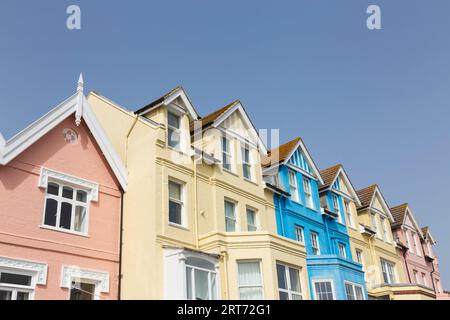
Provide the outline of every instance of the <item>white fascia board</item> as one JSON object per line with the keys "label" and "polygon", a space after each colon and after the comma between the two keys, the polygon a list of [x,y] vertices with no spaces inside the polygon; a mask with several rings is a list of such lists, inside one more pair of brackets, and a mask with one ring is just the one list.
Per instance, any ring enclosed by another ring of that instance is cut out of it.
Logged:
{"label": "white fascia board", "polygon": [[424,236],[420,227],[416,220],[412,211],[409,207],[409,205],[408,204],[405,210],[406,210],[406,214],[404,215],[404,219],[403,224],[405,221],[407,216],[409,215],[416,229],[416,231],[420,236],[423,240]]}
{"label": "white fascia board", "polygon": [[189,114],[193,120],[198,120],[199,116],[191,102],[184,90],[181,87],[170,95],[165,98],[163,104],[167,106],[172,103],[172,102],[178,98],[180,98],[188,109]]}
{"label": "white fascia board", "polygon": [[237,102],[236,105],[229,109],[216,119],[212,125],[212,127],[216,128],[226,119],[233,113],[238,110],[246,126],[251,129],[250,133],[253,135],[253,139],[257,142],[258,147],[259,147],[265,155],[268,151],[265,145],[259,135],[258,132],[254,126],[245,110],[240,102]]}
{"label": "white fascia board", "polygon": [[381,201],[381,205],[382,205],[385,212],[392,223],[396,222],[395,221],[389,208],[389,207],[386,202],[378,187],[378,185],[375,189],[374,193],[371,200],[370,206],[371,208],[376,195],[378,194],[379,198]]}
{"label": "white fascia board", "polygon": [[307,160],[313,171],[317,180],[323,185],[324,183],[319,170],[316,166],[311,156],[303,143],[302,139],[301,138],[295,147],[294,147],[284,161],[283,164],[286,165],[296,150],[300,147],[307,159]]}
{"label": "white fascia board", "polygon": [[77,94],[74,94],[45,115],[5,142],[0,159],[0,165],[5,165],[11,161],[30,146],[73,113],[76,111],[77,101]]}
{"label": "white fascia board", "polygon": [[351,196],[352,196],[354,201],[360,206],[362,205],[358,196],[357,195],[356,191],[350,181],[345,171],[341,166],[338,171],[332,182],[331,182],[329,187],[327,189],[331,190],[333,185],[338,178],[341,173],[348,190],[350,190]]}

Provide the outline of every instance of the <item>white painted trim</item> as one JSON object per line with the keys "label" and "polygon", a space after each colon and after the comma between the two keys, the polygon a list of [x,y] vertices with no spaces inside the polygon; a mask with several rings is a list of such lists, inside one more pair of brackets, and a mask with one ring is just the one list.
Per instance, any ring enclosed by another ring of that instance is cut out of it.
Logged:
{"label": "white painted trim", "polygon": [[322,278],[318,279],[312,279],[312,284],[313,288],[312,292],[313,291],[314,300],[317,300],[316,292],[315,288],[315,284],[317,283],[326,282],[330,282],[331,284],[333,299],[334,300],[336,300],[336,293],[334,284],[334,280],[330,278]]}
{"label": "white painted trim", "polygon": [[58,181],[84,189],[89,192],[88,195],[88,200],[95,202],[99,201],[98,200],[99,188],[99,184],[94,182],[56,171],[43,167],[42,166],[38,186],[38,187],[43,188],[47,188],[49,178]]}
{"label": "white painted trim", "polygon": [[[348,190],[350,190],[351,194],[351,196],[354,198],[351,200],[355,201],[360,207],[362,205],[358,196],[357,195],[356,191],[350,181],[343,167],[340,167],[337,173],[331,183],[330,182],[330,187],[327,189],[332,189],[332,187],[334,183],[338,178],[341,173]],[[342,194],[340,195],[344,195],[346,194],[339,190],[336,190]]]}
{"label": "white painted trim", "polygon": [[416,232],[419,234],[421,239],[424,239],[424,236],[420,227],[416,220],[412,211],[409,206],[408,204],[405,210],[406,211],[404,216],[403,219],[402,224],[404,224],[406,220],[407,215],[409,215],[413,223],[415,228],[416,228]]}
{"label": "white painted trim", "polygon": [[165,98],[163,104],[167,106],[172,103],[172,102],[178,98],[180,98],[186,106],[187,109],[192,120],[197,120],[199,117],[194,107],[191,103],[190,100],[187,95],[183,88],[180,87],[170,95],[166,97]]}
{"label": "white painted trim", "polygon": [[31,272],[36,274],[35,284],[46,285],[47,281],[48,266],[46,263],[15,259],[14,258],[0,257],[0,268],[6,268],[20,271],[24,271]]}
{"label": "white painted trim", "polygon": [[[391,223],[394,223],[395,221],[389,208],[381,192],[378,187],[377,185],[376,187],[373,194],[371,198],[371,201],[369,206],[372,210],[376,209],[372,207],[375,197],[376,194],[378,194],[381,204],[384,210],[385,210],[384,215],[385,215],[390,219]],[[377,210],[375,211],[379,212],[379,210]]]}
{"label": "white painted trim", "polygon": [[99,271],[86,269],[83,269],[77,266],[62,266],[61,275],[61,281],[60,286],[63,288],[71,289],[73,280],[76,279],[81,281],[86,280],[91,281],[95,283],[95,295],[97,299],[100,293],[108,293],[110,288],[110,277],[108,272]]}
{"label": "white painted trim", "polygon": [[361,300],[367,300],[366,298],[365,291],[363,285],[353,282],[346,280],[344,280],[344,291],[347,298],[347,294],[345,284],[348,284],[352,286],[353,292],[356,299],[356,292],[355,287],[360,287],[362,291],[363,299]]}
{"label": "white painted trim", "polygon": [[312,169],[316,179],[323,185],[324,183],[319,170],[312,159],[312,158],[302,140],[301,138],[295,147],[294,147],[284,161],[283,164],[286,165],[294,153],[298,148],[301,148],[301,150],[305,156],[307,161],[309,165]]}
{"label": "white painted trim", "polygon": [[232,114],[236,111],[239,112],[245,125],[249,128],[251,128],[250,131],[259,148],[265,154],[267,154],[267,149],[264,143],[260,137],[255,127],[251,121],[247,113],[241,103],[237,101],[236,105],[229,109],[216,119],[212,125],[213,128],[218,128],[220,124]]}

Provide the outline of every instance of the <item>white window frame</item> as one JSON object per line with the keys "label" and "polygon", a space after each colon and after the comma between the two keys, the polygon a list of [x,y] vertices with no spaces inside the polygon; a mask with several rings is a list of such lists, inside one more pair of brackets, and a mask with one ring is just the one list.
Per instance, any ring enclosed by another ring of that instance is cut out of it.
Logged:
{"label": "white window frame", "polygon": [[[295,227],[295,231],[296,241],[303,244],[305,243],[304,232],[304,227],[296,225]],[[301,240],[298,239],[301,238]],[[299,236],[300,234],[300,238]]]}
{"label": "white window frame", "polygon": [[[87,236],[89,235],[90,210],[91,195],[91,191],[85,187],[51,178],[47,178],[47,186],[45,187],[44,208],[41,225],[41,228],[62,232],[78,235]],[[72,206],[71,213],[71,224],[70,229],[67,229],[60,227],[61,211],[62,203],[67,203]],[[47,205],[47,199],[51,199],[57,202],[55,226],[45,224]],[[85,231],[76,231],[74,227],[75,223],[75,212],[77,206],[85,208]],[[48,188],[48,184],[57,184],[59,189],[58,195],[49,194],[47,190]],[[72,199],[64,198],[62,195],[64,187],[72,189],[73,193]],[[86,192],[86,202],[76,201],[77,191]]]}
{"label": "white window frame", "polygon": [[28,270],[13,269],[5,268],[0,268],[0,278],[2,273],[14,274],[31,277],[30,281],[30,285],[26,286],[27,285],[23,285],[4,283],[0,283],[0,290],[7,291],[11,292],[11,300],[17,300],[17,296],[18,292],[28,293],[28,300],[34,300],[35,295],[36,279],[36,273]]}
{"label": "white window frame", "polygon": [[312,281],[314,300],[318,300],[319,301],[317,297],[318,295],[316,289],[316,283],[322,283],[327,282],[331,283],[331,285],[333,300],[336,300],[336,294],[335,290],[334,283],[333,279],[313,279]]}
{"label": "white window frame", "polygon": [[[246,207],[246,211],[247,227],[247,231],[252,232],[259,231],[259,222],[257,210],[251,207]],[[249,217],[249,210],[254,216],[254,225],[251,225],[249,222],[248,215]],[[249,230],[249,227],[252,227],[256,229],[254,230]]]}
{"label": "white window frame", "polygon": [[430,257],[434,257],[431,243],[430,241],[427,241],[427,244],[428,254]]}
{"label": "white window frame", "polygon": [[384,217],[380,217],[380,223],[382,228],[382,232],[383,238],[384,241],[389,243],[388,230],[387,232],[386,222],[386,218]]}
{"label": "white window frame", "polygon": [[[233,172],[233,167],[234,169],[233,162],[233,149],[232,142],[230,138],[222,134],[221,139],[221,146],[222,162],[222,166],[223,170],[231,172]],[[224,160],[224,158],[229,160],[229,168],[226,168]],[[228,146],[229,150],[225,150],[224,146]]]}
{"label": "white window frame", "polygon": [[338,222],[342,223],[342,219],[341,212],[339,204],[339,199],[337,195],[333,193],[332,194],[332,198],[334,210],[338,217]]}
{"label": "white window frame", "polygon": [[[383,259],[381,259],[381,267],[382,277],[384,282],[388,284],[395,284],[396,282],[397,276],[396,278],[395,264],[387,260]],[[385,280],[384,274],[386,273],[388,276],[389,280],[387,283]],[[390,266],[392,270],[392,274],[390,273],[389,272]]]}
{"label": "white window frame", "polygon": [[[279,292],[283,292],[288,294],[288,300],[293,300],[292,297],[293,295],[297,295],[301,297],[302,298],[298,300],[303,300],[303,296],[302,273],[302,269],[297,267],[294,267],[277,261],[276,265],[279,265],[284,267],[284,273],[287,289],[283,289],[278,286],[278,290]],[[290,269],[296,270],[298,273],[300,292],[294,291],[292,289],[290,274]],[[277,267],[277,271],[278,273],[278,269]]]}
{"label": "white window frame", "polygon": [[340,242],[338,242],[338,249],[339,255],[340,257],[345,259],[346,257],[347,259],[346,249],[346,245]]}
{"label": "white window frame", "polygon": [[292,170],[288,170],[288,177],[290,189],[291,199],[295,202],[299,203],[300,201],[299,193],[298,189],[297,176],[296,172]]}
{"label": "white window frame", "polygon": [[[237,265],[236,267],[238,278],[237,280],[238,284],[238,293],[241,300],[243,300],[241,297],[241,288],[261,288],[262,298],[261,300],[264,300],[265,293],[264,292],[264,280],[262,266],[262,261],[260,260],[238,260],[236,261]],[[243,264],[246,263],[258,263],[261,282],[259,285],[245,286],[240,284],[239,281],[239,264]]]}
{"label": "white window frame", "polygon": [[[238,211],[237,213],[238,207],[237,209],[238,204],[237,202],[228,198],[225,198],[223,204],[224,202],[224,208],[225,226],[225,232],[237,232],[239,231],[238,224]],[[227,231],[227,219],[229,219],[233,220],[233,218],[229,217],[226,215],[225,204],[227,202],[233,205],[234,211],[233,209],[234,217],[234,222],[235,230],[233,231]]]}
{"label": "white window frame", "polygon": [[419,273],[418,271],[414,269],[413,272],[415,283],[420,284],[421,284],[420,277],[419,278]]}
{"label": "white window frame", "polygon": [[[353,295],[355,299],[352,300],[366,300],[364,293],[364,289],[362,285],[358,284],[348,281],[344,281],[344,285],[345,293],[347,300],[349,300],[347,296],[347,290],[346,285],[350,285],[352,287]],[[356,288],[357,287],[359,287],[361,289],[362,295],[362,299],[357,299]]]}
{"label": "white window frame", "polygon": [[[314,250],[317,250],[317,252],[316,254],[312,253],[314,254],[312,255],[320,255],[320,249],[319,234],[316,232],[311,232],[310,235],[311,243],[311,247],[313,251],[314,252]],[[315,243],[317,246],[316,248],[314,245]]]}
{"label": "white window frame", "polygon": [[[248,144],[243,144],[241,147],[241,151],[242,165],[243,175],[244,179],[251,181],[253,181],[253,171],[252,160],[251,149]],[[245,167],[249,167],[248,168],[249,177],[246,177],[245,174]],[[248,151],[248,160],[245,159],[245,151]]]}
{"label": "white window frame", "polygon": [[364,254],[363,250],[356,248],[355,250],[355,254],[357,262],[361,264],[362,266],[363,271],[364,269]]}
{"label": "white window frame", "polygon": [[80,268],[77,266],[62,266],[61,277],[61,287],[68,289],[68,295],[67,299],[70,300],[71,290],[73,282],[80,282],[94,284],[95,286],[94,295],[93,300],[100,300],[101,296],[101,293],[109,293],[110,287],[110,276],[108,272]]}
{"label": "white window frame", "polygon": [[[186,191],[185,192],[186,184],[186,183],[174,178],[170,177],[168,180],[167,188],[168,196],[168,209],[167,213],[168,215],[167,217],[169,225],[179,227],[187,228],[186,206],[185,201],[186,195],[185,197]],[[170,202],[173,202],[178,204],[181,205],[181,224],[179,224],[175,222],[170,221]],[[180,200],[176,199],[170,197],[169,186],[171,182],[180,186]]]}
{"label": "white window frame", "polygon": [[428,287],[428,282],[426,277],[426,273],[422,272],[421,271],[422,283],[423,285]]}
{"label": "white window frame", "polygon": [[303,176],[303,185],[305,196],[305,206],[309,208],[315,210],[314,199],[313,199],[311,183],[311,179],[307,177]]}
{"label": "white window frame", "polygon": [[413,233],[412,238],[413,236],[414,246],[416,250],[416,254],[419,256],[422,256],[420,248],[420,243],[418,243],[418,237],[419,237],[417,233]]}
{"label": "white window frame", "polygon": [[[183,149],[183,132],[181,128],[182,122],[182,115],[178,113],[168,109],[167,112],[167,140],[167,147],[175,150],[180,151]],[[170,130],[171,130],[178,133],[180,141],[179,140],[179,145],[178,147],[170,145],[171,139],[170,134]],[[169,115],[172,115],[178,118],[179,122],[179,128],[177,128],[169,124]]]}
{"label": "white window frame", "polygon": [[415,250],[413,250],[414,243],[411,240],[411,231],[407,229],[405,229],[406,240],[409,252],[411,253],[415,253]]}
{"label": "white window frame", "polygon": [[350,207],[350,201],[345,199],[344,200],[344,208],[347,221],[347,224],[349,227],[354,229],[355,227],[355,226],[352,213]]}
{"label": "white window frame", "polygon": [[[185,288],[186,300],[188,296],[187,289],[188,291],[187,282],[187,278],[190,276],[191,278],[191,287],[192,285],[191,292],[192,300],[196,300],[195,297],[196,288],[195,275],[195,270],[206,272],[208,274],[207,279],[208,277],[208,290],[209,300],[217,300],[218,296],[218,286],[219,288],[218,281],[221,279],[218,279],[218,273],[214,267],[214,270],[204,268],[189,264],[186,261],[185,266],[185,278],[186,280],[184,284]],[[216,292],[214,293],[217,299],[212,299],[213,290],[212,287],[212,281],[211,276],[215,276],[216,286]],[[191,275],[188,274],[188,268],[192,269]],[[210,263],[210,261],[202,259]],[[197,258],[200,259],[202,258]]]}

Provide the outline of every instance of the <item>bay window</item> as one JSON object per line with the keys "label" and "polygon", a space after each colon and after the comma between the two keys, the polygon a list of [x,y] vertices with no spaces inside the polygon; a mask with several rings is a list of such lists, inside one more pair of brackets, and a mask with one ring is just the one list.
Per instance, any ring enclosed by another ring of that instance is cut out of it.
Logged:
{"label": "bay window", "polygon": [[229,171],[233,170],[232,169],[231,164],[232,154],[230,144],[230,140],[224,136],[223,135],[221,140],[222,150],[222,162],[223,168]]}
{"label": "bay window", "polygon": [[346,258],[346,246],[344,244],[340,243],[338,243],[338,246],[339,256],[343,258]]}
{"label": "bay window", "polygon": [[242,159],[243,175],[246,179],[251,180],[252,178],[251,172],[252,170],[250,159],[250,150],[248,146],[243,146],[241,150],[242,154]]}
{"label": "bay window", "polygon": [[290,189],[291,199],[296,202],[299,202],[299,197],[298,193],[297,182],[296,173],[293,171],[289,170],[288,172]]}
{"label": "bay window", "polygon": [[247,217],[247,230],[250,231],[257,231],[258,227],[257,226],[257,222],[256,211],[250,208],[248,208],[246,209]]}
{"label": "bay window", "polygon": [[213,300],[217,299],[217,292],[218,288],[217,283],[217,275],[214,264],[202,259],[192,257],[186,259],[186,295],[187,299],[192,300]]}
{"label": "bay window", "polygon": [[238,262],[238,286],[240,298],[242,300],[259,300],[263,299],[263,288],[261,270],[259,261],[248,261],[244,262]]}
{"label": "bay window", "polygon": [[169,180],[168,186],[169,190],[169,223],[179,225],[185,225],[185,220],[183,216],[184,214],[183,191],[184,185],[180,183],[173,181]]}
{"label": "bay window", "polygon": [[224,201],[225,215],[225,222],[226,232],[233,232],[237,231],[237,224],[235,208],[235,203],[227,200]]}
{"label": "bay window", "polygon": [[347,282],[345,282],[345,284],[346,296],[347,300],[365,300],[362,286],[353,283]]}
{"label": "bay window", "polygon": [[334,211],[338,217],[338,221],[341,222],[342,222],[342,219],[340,209],[338,196],[334,194],[332,194],[332,198],[333,202]]}
{"label": "bay window", "polygon": [[302,294],[300,277],[300,273],[298,269],[294,268],[281,264],[277,264],[277,274],[278,280],[279,296],[280,300],[303,300]]}
{"label": "bay window", "polygon": [[394,268],[394,264],[385,260],[382,259],[381,261],[381,265],[384,283],[389,284],[391,284],[395,283],[395,277]]}
{"label": "bay window", "polygon": [[314,282],[313,280],[314,296],[315,300],[335,300],[335,295],[333,285],[331,281],[327,280],[315,280]]}
{"label": "bay window", "polygon": [[172,112],[168,111],[168,145],[173,148],[178,150],[181,149],[181,117],[178,115]]}

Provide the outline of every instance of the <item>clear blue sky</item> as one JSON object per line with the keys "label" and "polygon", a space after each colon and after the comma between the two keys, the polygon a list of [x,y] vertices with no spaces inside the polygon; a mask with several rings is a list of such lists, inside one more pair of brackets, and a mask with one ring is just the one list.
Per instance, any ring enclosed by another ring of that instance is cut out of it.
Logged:
{"label": "clear blue sky", "polygon": [[[429,225],[438,243],[440,267],[446,287],[450,288],[449,209],[450,189],[450,1],[381,0],[237,1],[186,0],[182,1],[37,1],[1,0],[0,5],[0,130],[8,138],[74,92],[79,71],[83,71],[87,89],[98,91],[130,109],[137,109],[176,85],[183,84],[202,116],[239,97],[259,128],[280,128],[282,141],[302,135],[319,167],[325,168],[339,162],[344,164],[354,184],[359,188],[377,182],[391,207],[409,201],[420,225]],[[66,7],[71,4],[79,4],[82,11],[82,30],[70,32],[66,27]],[[369,31],[366,27],[366,9],[369,4],[378,4],[382,11],[382,31]]]}

